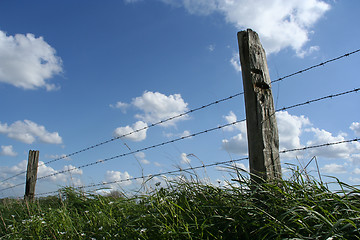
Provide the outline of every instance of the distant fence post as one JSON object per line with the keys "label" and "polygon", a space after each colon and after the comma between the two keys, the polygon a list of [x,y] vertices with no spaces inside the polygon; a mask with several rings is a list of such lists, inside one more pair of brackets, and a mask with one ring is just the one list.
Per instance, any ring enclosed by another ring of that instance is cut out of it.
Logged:
{"label": "distant fence post", "polygon": [[279,155],[279,139],[271,87],[271,83],[266,58],[266,54],[260,42],[258,34],[250,29],[237,33],[243,81],[246,113],[246,117],[248,145],[250,172],[252,181],[270,181],[281,177],[281,167]]}
{"label": "distant fence post", "polygon": [[38,164],[39,156],[39,151],[30,150],[29,152],[27,169],[26,180],[25,194],[24,199],[26,200],[33,201],[35,196],[35,188],[37,177]]}

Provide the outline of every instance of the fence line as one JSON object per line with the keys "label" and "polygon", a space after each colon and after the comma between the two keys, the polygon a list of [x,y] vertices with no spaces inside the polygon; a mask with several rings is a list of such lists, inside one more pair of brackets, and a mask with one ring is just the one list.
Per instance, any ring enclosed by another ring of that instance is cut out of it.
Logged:
{"label": "fence line", "polygon": [[[244,94],[244,92],[240,92],[242,93],[237,93],[228,97],[214,101],[208,104],[190,110],[185,112],[155,123],[151,124],[150,125],[119,136],[110,139],[91,146],[85,148],[77,151],[43,163],[39,165],[39,167],[45,165],[64,159],[89,150],[114,141],[128,136],[139,132],[150,128],[181,117],[189,114],[206,108],[219,103],[226,101]],[[26,173],[26,171],[24,171],[20,173],[7,178],[0,182],[4,182],[11,179]]]}
{"label": "fence line", "polygon": [[[208,164],[204,164],[199,166],[193,167],[184,168],[155,174],[151,174],[147,176],[142,176],[134,177],[126,179],[112,181],[110,182],[106,182],[96,183],[84,186],[78,187],[75,188],[78,189],[82,189],[101,186],[130,181],[141,179],[150,178],[182,172],[191,171],[202,168],[211,167],[215,166],[228,164],[245,160],[249,159],[247,158],[249,157],[245,157],[237,159],[231,160],[230,160]],[[326,143],[322,144],[309,146],[300,148],[293,149],[280,151],[279,153],[283,154],[285,153],[297,151],[304,151],[310,149],[316,148],[327,147],[334,145],[342,144],[347,143],[358,141],[360,141],[360,138],[354,138],[354,139],[335,142]],[[58,190],[56,191],[36,194],[36,196],[46,195],[56,193],[58,192]]]}
{"label": "fence line", "polygon": [[[240,95],[244,94],[244,92],[240,92],[223,99],[217,100],[208,104],[201,106],[180,114],[158,122],[149,125],[143,128],[138,129],[126,134],[116,137],[110,139],[90,146],[74,152],[49,161],[39,165],[39,167],[48,164],[64,159],[92,149],[130,135],[147,129],[186,115],[222,102],[229,100]],[[354,54],[360,52],[360,49],[358,49],[320,63],[298,71],[279,78],[271,82],[275,83],[285,79],[305,72],[318,67],[323,66],[327,64],[349,56]],[[4,182],[11,179],[26,173],[26,171],[22,172],[2,180],[0,182]]]}
{"label": "fence line", "polygon": [[[162,146],[192,137],[211,132],[220,129],[227,127],[246,121],[246,119],[242,119],[234,122],[222,125],[209,129],[205,130],[192,134],[164,142],[143,148],[111,157],[106,159],[100,160],[79,166],[78,167],[70,168],[37,178],[37,180],[45,179],[46,178],[55,176],[59,174],[70,172],[75,170],[88,167],[109,161],[115,159],[123,157],[144,151]],[[337,97],[356,92],[360,91],[360,87],[355,89],[335,94],[330,95],[307,101],[286,107],[276,110],[276,112],[281,111],[287,110],[293,108],[298,107],[316,102],[327,99]],[[13,188],[24,185],[24,182],[16,185],[0,190],[0,192]],[[301,150],[300,148],[295,150]],[[282,151],[278,153],[283,153]]]}
{"label": "fence line", "polygon": [[[196,136],[207,133],[227,127],[238,124],[238,123],[246,121],[246,119],[241,119],[243,120],[234,121],[234,122],[222,125],[212,128],[205,130],[192,134],[164,142],[147,147],[118,155],[108,158],[94,162],[93,162],[69,169],[60,171],[56,173],[51,174],[38,178],[38,180],[54,176],[59,174],[69,172],[78,169],[84,168],[101,163],[102,163],[115,159],[123,157],[137,153],[162,146],[179,141]],[[276,111],[276,112],[285,110],[305,105],[313,103],[319,101],[340,96],[360,91],[360,87],[356,89],[344,92],[323,97],[311,100],[305,102],[282,108],[281,109]]]}

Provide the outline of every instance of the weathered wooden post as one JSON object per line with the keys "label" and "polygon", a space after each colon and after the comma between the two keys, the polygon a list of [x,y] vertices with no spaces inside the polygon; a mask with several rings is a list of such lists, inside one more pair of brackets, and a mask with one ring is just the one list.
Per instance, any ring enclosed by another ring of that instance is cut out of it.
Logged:
{"label": "weathered wooden post", "polygon": [[251,179],[257,182],[262,181],[270,181],[281,177],[281,167],[279,155],[279,139],[271,87],[271,83],[266,58],[266,54],[260,42],[258,34],[250,29],[244,31],[238,32],[238,39],[243,81],[246,113],[246,117],[248,144],[249,160]]}
{"label": "weathered wooden post", "polygon": [[35,151],[31,150],[29,152],[27,169],[26,180],[25,194],[24,199],[27,200],[32,201],[34,200],[35,192],[35,188],[37,177],[38,164],[39,156],[39,151]]}

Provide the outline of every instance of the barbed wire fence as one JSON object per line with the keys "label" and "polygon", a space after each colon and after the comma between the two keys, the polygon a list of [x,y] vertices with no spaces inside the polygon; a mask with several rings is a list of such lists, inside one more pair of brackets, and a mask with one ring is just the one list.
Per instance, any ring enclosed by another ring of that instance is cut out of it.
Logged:
{"label": "barbed wire fence", "polygon": [[[114,141],[148,129],[167,122],[207,108],[235,98],[244,94],[244,92],[239,92],[228,97],[217,100],[177,115],[130,132],[98,143],[68,154],[51,160],[38,165],[38,167],[51,164],[58,161],[66,159],[73,156],[101,146]],[[241,120],[222,125],[177,138],[132,151],[82,165],[75,167],[62,170],[37,178],[35,181],[49,178],[57,175],[66,173],[96,165],[100,163],[104,163],[109,161],[152,149],[204,134],[235,125],[245,121],[246,119]],[[275,112],[283,111],[317,102],[342,96],[360,91],[360,87],[355,89],[333,94],[299,103],[286,107],[280,108]],[[354,54],[360,52],[360,49],[359,49],[320,63],[276,79],[271,83],[276,83],[282,81],[287,78],[297,75],[327,64],[336,61]],[[248,159],[248,157],[209,164],[204,164],[200,166],[192,167],[153,174],[151,174],[151,177],[166,175],[170,174],[179,173],[183,171],[196,170],[196,169],[210,167],[227,164]],[[334,145],[360,141],[359,137],[354,139],[322,144],[300,148],[285,150],[279,152],[282,154],[297,151],[304,151],[308,149],[333,146]],[[123,180],[108,182],[96,183],[89,185],[78,187],[83,189],[118,183],[146,178],[146,176],[140,176]],[[4,183],[11,179],[18,177],[26,173],[26,171],[22,171],[19,173],[1,180],[0,183]],[[21,183],[19,184],[10,184],[11,186],[1,189],[0,192],[25,185],[25,183]],[[38,196],[56,193],[57,191],[43,193],[35,194]]]}

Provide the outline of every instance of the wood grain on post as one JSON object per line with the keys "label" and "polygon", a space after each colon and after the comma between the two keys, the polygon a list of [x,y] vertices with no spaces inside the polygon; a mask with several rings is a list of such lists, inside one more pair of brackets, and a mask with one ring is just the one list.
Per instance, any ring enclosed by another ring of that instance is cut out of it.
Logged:
{"label": "wood grain on post", "polygon": [[271,87],[271,83],[266,58],[266,54],[260,42],[258,34],[250,29],[244,31],[238,32],[238,38],[240,57],[242,72],[244,91],[248,143],[249,161],[250,167],[251,179],[257,181],[261,180],[270,181],[281,177],[281,167],[279,155],[279,139]]}
{"label": "wood grain on post", "polygon": [[37,177],[38,164],[39,156],[39,151],[35,151],[31,150],[29,152],[27,169],[26,180],[25,194],[24,199],[26,200],[33,201],[35,196],[35,188]]}

